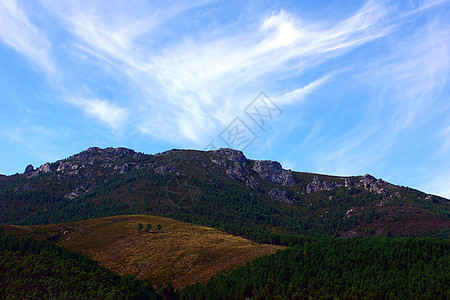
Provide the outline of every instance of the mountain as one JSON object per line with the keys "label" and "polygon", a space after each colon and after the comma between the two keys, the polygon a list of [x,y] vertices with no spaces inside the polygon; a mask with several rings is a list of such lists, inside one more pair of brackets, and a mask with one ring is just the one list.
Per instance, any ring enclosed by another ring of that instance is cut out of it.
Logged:
{"label": "mountain", "polygon": [[409,188],[395,185],[369,175],[345,177],[299,172],[283,169],[279,162],[267,160],[260,161],[246,158],[242,152],[230,149],[220,149],[212,151],[182,150],[175,149],[153,155],[149,155],[124,148],[108,148],[104,149],[93,147],[65,159],[43,165],[36,169],[32,165],[27,166],[23,174],[0,177],[0,222],[4,223],[24,225],[62,223],[109,216],[129,214],[147,214],[165,216],[192,223],[207,225],[263,242],[282,244],[295,243],[294,234],[321,235],[341,237],[383,235],[428,235],[432,232],[447,235],[450,222],[449,201],[442,197],[431,195]]}

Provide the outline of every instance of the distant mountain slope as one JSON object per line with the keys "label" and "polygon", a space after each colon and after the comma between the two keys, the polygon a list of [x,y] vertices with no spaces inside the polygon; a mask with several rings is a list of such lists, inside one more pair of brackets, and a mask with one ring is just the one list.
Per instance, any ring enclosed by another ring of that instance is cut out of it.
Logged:
{"label": "distant mountain slope", "polygon": [[[246,263],[262,255],[273,253],[285,247],[266,245],[260,245],[236,236],[210,228],[194,225],[156,216],[118,216],[64,224],[29,226],[4,226],[6,232],[56,242],[65,248],[85,254],[121,275],[130,275],[149,280],[154,284],[163,285],[171,280],[175,288],[180,288],[196,282],[204,283],[211,277],[217,273]],[[138,229],[139,222],[144,228]],[[151,229],[147,228],[147,224],[151,224]],[[161,230],[157,229],[158,225],[162,226]]]}
{"label": "distant mountain slope", "polygon": [[124,148],[89,148],[83,152],[53,163],[48,163],[36,169],[29,165],[24,173],[0,178],[0,221],[4,223],[27,224],[40,224],[64,222],[124,214],[147,214],[160,215],[220,228],[261,241],[279,243],[281,238],[275,235],[291,234],[328,235],[344,237],[359,235],[364,236],[392,234],[399,235],[418,235],[431,230],[448,230],[450,223],[450,205],[448,200],[437,196],[429,195],[413,189],[397,186],[371,176],[340,177],[284,170],[278,162],[249,160],[239,150],[221,149],[213,151],[173,150],[154,155],[147,155]]}

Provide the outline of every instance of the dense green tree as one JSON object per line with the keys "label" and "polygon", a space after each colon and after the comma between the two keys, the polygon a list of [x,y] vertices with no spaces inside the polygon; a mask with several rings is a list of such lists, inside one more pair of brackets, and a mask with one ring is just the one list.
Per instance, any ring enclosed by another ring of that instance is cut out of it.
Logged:
{"label": "dense green tree", "polygon": [[0,230],[0,292],[1,298],[10,299],[47,299],[51,298],[60,299],[156,299],[160,298],[149,282],[145,280],[140,280],[133,277],[122,277],[101,266],[96,262],[81,254],[70,251],[50,242],[35,240],[31,238],[20,238],[10,235],[6,236]]}
{"label": "dense green tree", "polygon": [[363,239],[359,238],[349,239],[303,238],[295,247],[280,251],[273,255],[261,257],[242,267],[216,275],[204,285],[187,286],[181,293],[183,299],[234,299],[253,298],[257,299],[278,298],[288,299],[301,298],[342,298],[346,299],[363,298],[395,298],[399,299],[414,298],[448,299],[450,295],[449,285],[450,281],[450,240],[427,238],[373,238]]}

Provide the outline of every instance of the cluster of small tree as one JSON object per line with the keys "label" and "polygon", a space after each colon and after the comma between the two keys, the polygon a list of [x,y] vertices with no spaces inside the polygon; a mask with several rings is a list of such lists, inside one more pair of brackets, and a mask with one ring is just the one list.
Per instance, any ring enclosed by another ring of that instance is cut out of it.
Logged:
{"label": "cluster of small tree", "polygon": [[[152,230],[152,225],[149,223],[147,223],[145,227],[145,231],[149,232],[150,231]],[[138,223],[137,228],[138,226],[138,231],[142,231],[142,230],[144,227],[142,223]],[[162,229],[162,226],[163,225],[159,224],[156,227],[156,229],[159,233]]]}

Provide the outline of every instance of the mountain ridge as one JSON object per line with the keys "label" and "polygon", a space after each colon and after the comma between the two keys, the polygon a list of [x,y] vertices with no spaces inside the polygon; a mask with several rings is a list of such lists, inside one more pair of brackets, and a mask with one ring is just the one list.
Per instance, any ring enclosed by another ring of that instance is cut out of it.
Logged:
{"label": "mountain ridge", "polygon": [[[76,170],[79,166],[70,163],[71,160],[76,160],[87,163],[92,165],[96,159],[105,162],[102,167],[114,167],[114,170],[125,173],[130,170],[130,166],[127,162],[121,166],[111,163],[117,160],[129,158],[134,158],[138,159],[144,156],[153,156],[150,154],[145,154],[126,147],[109,147],[105,148],[95,147],[91,147],[65,159],[59,160],[53,163],[48,162],[35,169],[31,164],[27,166],[23,174],[29,178],[51,172],[57,171],[64,171],[69,169]],[[247,165],[249,161],[253,161],[256,165],[251,169],[264,179],[284,185],[290,186],[298,184],[292,174],[291,169],[284,169],[278,161],[266,160],[252,160],[247,158],[242,151],[228,148],[221,148],[217,150],[205,151],[205,157],[210,152],[218,154],[234,163],[235,164],[227,167],[226,174],[233,179],[243,180],[242,172],[249,171]],[[344,186],[347,187],[361,183],[364,188],[369,191],[382,194],[387,192],[382,186],[387,185],[391,187],[398,186],[377,178],[369,174],[348,176],[320,174],[310,172],[292,171],[297,173],[310,174],[314,175],[313,181],[307,185],[307,193],[324,190],[329,190],[339,185],[335,182],[329,182],[320,180],[318,176],[333,177],[337,179],[344,180]],[[200,151],[193,149],[172,149],[159,153],[153,155],[156,156],[164,156],[183,151]],[[162,166],[156,172],[165,173],[175,171],[168,166]],[[221,163],[211,157],[211,161],[222,166],[228,166],[222,159]],[[148,167],[148,165],[134,164],[131,167],[138,169],[144,167]],[[428,199],[434,196],[447,199],[437,195],[427,194]],[[351,178],[360,178],[359,182],[353,182]],[[58,168],[54,169],[54,164],[59,162]],[[253,188],[251,181],[247,181],[249,186]],[[83,164],[81,167],[86,168]],[[73,173],[78,174],[75,170]]]}
{"label": "mountain ridge", "polygon": [[[325,233],[340,236],[383,234],[391,232],[403,235],[449,227],[449,203],[447,199],[408,188],[397,186],[367,174],[363,176],[336,176],[293,171],[282,167],[279,162],[267,160],[253,160],[246,158],[242,151],[225,148],[208,151],[174,149],[153,155],[149,155],[126,148],[105,148],[91,147],[67,158],[44,164],[35,170],[32,165],[27,166],[24,173],[0,178],[0,204],[4,211],[0,218],[3,223],[14,222],[22,224],[45,222],[81,220],[90,217],[101,217],[119,214],[136,214],[145,213],[169,216],[177,215],[180,220],[192,219],[198,222],[211,222],[206,225],[219,227],[248,226],[261,229],[269,226],[274,233]],[[75,212],[79,207],[85,207],[83,212]]]}

